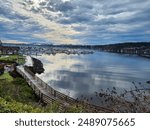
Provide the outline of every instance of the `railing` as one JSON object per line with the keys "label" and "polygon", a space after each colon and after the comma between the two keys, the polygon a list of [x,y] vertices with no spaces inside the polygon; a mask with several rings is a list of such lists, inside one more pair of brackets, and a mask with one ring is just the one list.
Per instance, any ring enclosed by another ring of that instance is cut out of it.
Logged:
{"label": "railing", "polygon": [[29,73],[33,78],[35,75],[27,66],[24,66],[24,70]]}
{"label": "railing", "polygon": [[47,91],[48,92],[55,97],[59,98],[59,99],[67,101],[65,102],[69,102],[73,104],[75,103],[73,102],[77,101],[75,99],[68,96],[62,93],[61,93],[58,91],[54,89],[42,80],[40,78],[35,75],[35,80],[40,84],[42,88],[46,89]]}
{"label": "railing", "polygon": [[[22,70],[17,67],[17,69],[16,69],[18,73],[22,75],[24,79],[25,79],[35,92],[36,95],[40,97],[40,99],[44,101],[46,103],[51,103],[55,101],[59,101],[63,105],[67,103],[73,105],[77,104],[81,104],[90,110],[90,111],[95,112],[103,111],[104,112],[113,112],[112,110],[105,108],[90,104],[86,102],[80,101],[79,101],[64,94],[54,89],[38,77],[35,75],[33,75],[33,71],[32,73],[29,69],[25,67],[24,70],[28,72],[28,74],[30,74],[32,78],[32,79],[27,76]],[[43,93],[35,83],[35,81],[40,85],[40,89],[41,87],[46,93],[47,91],[48,95]],[[33,81],[34,79],[34,83]]]}

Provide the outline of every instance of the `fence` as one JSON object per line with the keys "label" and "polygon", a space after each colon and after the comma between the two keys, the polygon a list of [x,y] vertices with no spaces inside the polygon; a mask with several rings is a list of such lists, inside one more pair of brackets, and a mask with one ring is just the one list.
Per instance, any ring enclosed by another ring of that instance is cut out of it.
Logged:
{"label": "fence", "polygon": [[[31,77],[29,78],[22,70],[17,67],[17,69],[16,69],[18,73],[22,75],[23,77],[32,88],[37,96],[39,96],[39,97],[43,102],[47,103],[51,103],[55,101],[57,101],[62,104],[61,105],[65,106],[78,104],[82,104],[85,108],[91,112],[112,112],[114,111],[106,108],[105,108],[90,104],[86,102],[77,100],[66,95],[54,89],[38,77],[31,72],[26,66],[24,69],[24,70],[29,73]],[[39,85],[41,86],[38,86]]]}

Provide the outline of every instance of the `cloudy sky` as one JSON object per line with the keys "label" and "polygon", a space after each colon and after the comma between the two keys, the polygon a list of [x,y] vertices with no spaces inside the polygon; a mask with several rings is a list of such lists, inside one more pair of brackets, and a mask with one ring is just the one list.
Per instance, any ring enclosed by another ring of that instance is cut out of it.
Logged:
{"label": "cloudy sky", "polygon": [[0,40],[7,42],[32,42],[60,44],[103,44],[120,42],[135,41],[150,41],[150,0],[0,0]]}

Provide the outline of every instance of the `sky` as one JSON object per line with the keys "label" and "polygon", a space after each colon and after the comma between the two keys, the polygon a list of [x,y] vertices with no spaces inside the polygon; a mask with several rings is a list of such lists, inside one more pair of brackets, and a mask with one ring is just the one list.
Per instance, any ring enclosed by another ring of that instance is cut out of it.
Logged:
{"label": "sky", "polygon": [[96,45],[107,44],[125,42],[150,41],[150,0],[0,0],[0,38],[3,42],[20,43],[20,42],[27,43],[38,43],[61,44],[87,44]]}

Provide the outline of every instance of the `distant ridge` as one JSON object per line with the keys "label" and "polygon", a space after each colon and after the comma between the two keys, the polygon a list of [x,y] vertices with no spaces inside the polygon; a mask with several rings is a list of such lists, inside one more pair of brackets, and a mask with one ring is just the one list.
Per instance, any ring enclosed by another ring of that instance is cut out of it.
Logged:
{"label": "distant ridge", "polygon": [[95,47],[93,48],[98,47],[107,47],[109,46],[114,47],[112,46],[117,47],[137,47],[146,46],[150,46],[150,42],[130,42],[118,43],[108,44],[96,45],[82,44],[84,45],[80,44],[75,44],[77,45],[71,44],[63,44],[57,45],[49,43],[18,43],[20,44],[16,43],[7,43],[3,42],[3,44],[1,40],[0,41],[0,47],[1,45],[6,46],[38,46],[43,47],[41,46],[46,47],[67,47],[76,48],[80,47],[82,48],[86,47],[84,48]]}

